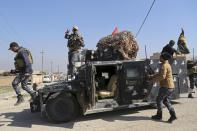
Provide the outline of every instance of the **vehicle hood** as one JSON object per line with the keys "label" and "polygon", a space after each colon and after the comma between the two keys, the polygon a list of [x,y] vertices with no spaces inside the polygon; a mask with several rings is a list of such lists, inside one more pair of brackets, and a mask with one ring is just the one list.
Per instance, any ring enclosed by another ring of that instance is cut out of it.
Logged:
{"label": "vehicle hood", "polygon": [[46,85],[38,90],[39,93],[52,92],[56,92],[64,90],[69,91],[74,91],[75,88],[72,86],[70,82],[62,81],[64,82],[58,82],[53,84],[47,85]]}

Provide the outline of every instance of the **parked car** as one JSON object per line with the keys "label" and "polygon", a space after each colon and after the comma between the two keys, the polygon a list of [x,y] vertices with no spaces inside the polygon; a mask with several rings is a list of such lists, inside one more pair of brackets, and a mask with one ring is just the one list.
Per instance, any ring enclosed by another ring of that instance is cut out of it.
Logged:
{"label": "parked car", "polygon": [[51,83],[51,77],[48,75],[44,75],[43,78],[43,83]]}

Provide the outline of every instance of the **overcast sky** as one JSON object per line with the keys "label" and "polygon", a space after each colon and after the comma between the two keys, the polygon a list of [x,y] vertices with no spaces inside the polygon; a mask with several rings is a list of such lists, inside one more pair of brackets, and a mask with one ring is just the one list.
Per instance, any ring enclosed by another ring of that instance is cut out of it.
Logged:
{"label": "overcast sky", "polygon": [[[34,70],[41,70],[41,50],[44,49],[44,69],[50,71],[50,63],[53,62],[53,71],[57,71],[59,65],[61,71],[66,71],[67,66],[67,55],[68,51],[66,46],[67,42],[64,38],[64,33],[67,28],[71,29],[73,25],[77,25],[85,41],[85,48],[94,49],[99,39],[110,34],[114,29],[117,26],[120,31],[127,30],[131,31],[135,35],[148,11],[153,0],[76,0],[9,0],[1,0],[0,3],[0,70],[9,70],[14,67],[13,62],[14,53],[8,51],[9,43],[13,41],[19,42],[21,46],[25,47],[32,51],[34,58]],[[163,46],[168,43],[168,41],[172,39],[177,42],[178,37],[181,31],[181,27],[184,27],[186,37],[188,42],[188,46],[191,51],[193,47],[197,51],[197,0],[156,0],[155,4],[146,22],[137,38],[140,48],[138,55],[140,57],[144,57],[144,45],[147,44],[147,51],[149,56],[154,52],[160,52]]]}

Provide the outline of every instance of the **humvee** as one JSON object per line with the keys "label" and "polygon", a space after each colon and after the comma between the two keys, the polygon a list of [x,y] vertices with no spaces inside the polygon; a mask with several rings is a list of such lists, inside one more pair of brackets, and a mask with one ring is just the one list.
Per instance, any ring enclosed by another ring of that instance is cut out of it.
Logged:
{"label": "humvee", "polygon": [[[51,121],[58,123],[62,122],[66,122],[75,119],[77,116],[82,115],[107,111],[117,110],[125,108],[130,108],[148,105],[153,104],[156,100],[150,100],[156,97],[158,92],[152,92],[154,87],[152,82],[148,80],[148,75],[155,73],[150,66],[150,60],[146,59],[135,60],[129,60],[107,61],[90,61],[79,67],[74,79],[70,81],[65,81],[54,83],[56,84],[47,85],[42,88],[38,90],[38,97],[31,102],[30,103],[31,112],[41,112],[41,115],[44,116]],[[178,94],[181,92],[175,92]],[[148,96],[151,95],[151,97]]]}

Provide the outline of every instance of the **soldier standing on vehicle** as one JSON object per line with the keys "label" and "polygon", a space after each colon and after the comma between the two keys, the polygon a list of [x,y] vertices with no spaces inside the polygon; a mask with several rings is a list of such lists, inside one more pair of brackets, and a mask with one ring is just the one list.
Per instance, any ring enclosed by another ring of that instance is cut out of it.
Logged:
{"label": "soldier standing on vehicle", "polygon": [[194,98],[192,94],[193,92],[194,94],[194,87],[195,85],[197,89],[197,62],[196,62],[189,60],[187,62],[187,73],[189,78],[190,84],[190,88],[191,90],[188,95],[188,98]]}
{"label": "soldier standing on vehicle", "polygon": [[176,119],[177,119],[175,111],[170,102],[170,96],[173,94],[174,90],[174,84],[173,79],[171,66],[168,61],[169,57],[170,59],[170,54],[166,53],[162,53],[164,54],[161,54],[160,59],[161,63],[161,67],[159,73],[150,77],[154,82],[159,82],[160,84],[160,86],[157,98],[156,97],[157,107],[157,114],[153,116],[152,115],[152,119],[157,120],[161,120],[162,118],[162,103],[166,106],[169,111],[169,112],[171,116],[168,120],[169,124],[170,123]]}
{"label": "soldier standing on vehicle", "polygon": [[37,95],[37,92],[28,87],[27,84],[28,80],[32,73],[33,72],[32,67],[33,59],[30,51],[24,48],[19,46],[18,43],[14,42],[13,42],[11,43],[10,44],[10,48],[8,49],[12,51],[17,54],[16,55],[14,59],[15,61],[15,69],[10,71],[10,73],[15,74],[16,74],[16,76],[12,83],[13,88],[15,91],[17,95],[17,102],[15,103],[15,107],[25,101],[22,95],[19,87],[19,83],[21,83],[21,87],[31,95],[32,99],[35,99]]}
{"label": "soldier standing on vehicle", "polygon": [[82,47],[84,47],[84,42],[83,38],[78,32],[78,27],[76,26],[74,26],[72,30],[72,34],[69,33],[69,30],[66,31],[65,35],[65,39],[68,39],[68,43],[67,46],[69,49],[68,55],[69,65],[69,69],[68,74],[73,75],[75,72],[75,67],[74,63],[75,61],[79,61],[80,57],[79,59],[79,54],[78,54]]}

